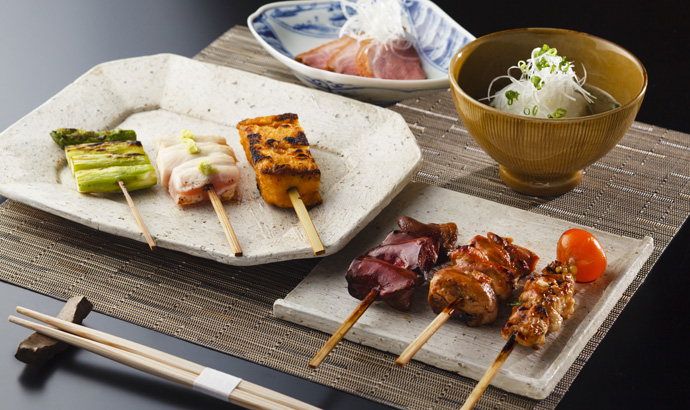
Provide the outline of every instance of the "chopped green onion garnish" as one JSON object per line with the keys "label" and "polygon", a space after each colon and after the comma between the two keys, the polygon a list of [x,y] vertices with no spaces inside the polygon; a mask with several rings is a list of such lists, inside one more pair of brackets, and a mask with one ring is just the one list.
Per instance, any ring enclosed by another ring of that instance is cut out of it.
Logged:
{"label": "chopped green onion garnish", "polygon": [[508,101],[507,100],[508,105],[512,105],[514,100],[517,100],[519,95],[520,94],[516,91],[512,90],[507,90],[509,91],[506,91],[505,95]]}

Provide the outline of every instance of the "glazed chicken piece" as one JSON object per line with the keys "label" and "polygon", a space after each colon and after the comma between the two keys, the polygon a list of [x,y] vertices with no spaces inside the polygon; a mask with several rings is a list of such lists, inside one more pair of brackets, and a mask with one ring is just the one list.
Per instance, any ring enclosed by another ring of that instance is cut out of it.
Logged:
{"label": "glazed chicken piece", "polygon": [[304,131],[300,125],[297,114],[288,113],[280,115],[269,116],[243,120],[237,126],[246,156],[250,164],[254,167],[258,188],[265,202],[280,207],[293,207],[288,192],[289,188],[296,187],[305,206],[313,206],[322,202],[322,198],[319,192],[321,173],[310,152],[310,146]]}
{"label": "glazed chicken piece", "polygon": [[[441,244],[441,227],[446,230],[454,228],[456,224],[425,224],[403,216],[397,221],[402,230],[391,232],[380,246],[374,248],[352,262],[346,274],[346,278],[350,295],[362,301],[373,289],[379,291],[379,295],[376,300],[384,301],[397,310],[409,310],[415,289],[425,283],[428,274],[437,261]],[[403,226],[409,226],[410,221],[414,221],[415,231],[402,231]],[[446,238],[457,238],[457,231],[445,233]],[[425,236],[421,234],[433,234],[434,236]]]}
{"label": "glazed chicken piece", "polygon": [[542,273],[529,275],[519,300],[521,305],[514,307],[512,314],[502,330],[502,335],[506,340],[515,332],[518,343],[527,346],[535,344],[544,345],[547,331],[554,332],[560,329],[563,319],[567,319],[574,310],[574,296],[575,288],[573,275],[570,271],[570,266],[554,261],[543,269]]}
{"label": "glazed chicken piece", "polygon": [[515,285],[516,278],[514,273],[510,270],[503,266],[493,262],[479,249],[471,245],[465,245],[457,248],[450,253],[450,257],[453,262],[456,269],[469,272],[474,271],[480,272],[491,278],[491,284],[497,296],[500,300],[506,300],[510,298]]}
{"label": "glazed chicken piece", "polygon": [[513,244],[511,238],[503,238],[493,233],[489,232],[486,237],[478,235],[471,240],[469,244],[483,251],[491,261],[500,265],[504,266],[514,272],[517,280],[533,271],[539,258],[537,255],[527,249]]}
{"label": "glazed chicken piece", "polygon": [[480,272],[462,270],[454,266],[442,269],[435,273],[430,283],[429,290],[428,302],[434,313],[439,314],[451,303],[458,304],[452,316],[468,319],[467,324],[474,327],[493,322],[496,318],[498,311],[497,298],[491,283],[492,279]]}
{"label": "glazed chicken piece", "polygon": [[[496,318],[499,300],[509,300],[518,278],[516,266],[520,268],[536,264],[538,257],[530,251],[512,244],[512,241],[506,240],[490,232],[486,237],[477,235],[466,245],[456,248],[448,254],[454,265],[436,272],[430,282],[428,301],[434,312],[438,314],[453,302],[457,304],[453,316],[469,317],[468,326],[477,326],[492,322]],[[485,305],[484,310],[479,309],[478,303]]]}

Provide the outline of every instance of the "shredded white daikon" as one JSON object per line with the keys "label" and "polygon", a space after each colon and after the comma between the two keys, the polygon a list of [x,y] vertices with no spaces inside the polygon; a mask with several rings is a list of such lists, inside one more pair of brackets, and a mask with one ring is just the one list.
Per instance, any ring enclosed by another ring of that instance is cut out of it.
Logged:
{"label": "shredded white daikon", "polygon": [[400,47],[402,43],[407,43],[411,47],[415,33],[410,33],[411,25],[405,8],[403,6],[403,0],[341,0],[341,7],[347,20],[341,29],[340,36],[350,36],[359,41],[370,40],[384,44],[391,44],[396,41],[396,47]]}
{"label": "shredded white daikon", "polygon": [[[533,50],[530,58],[526,61],[519,61],[517,65],[510,67],[507,75],[500,76],[494,79],[489,86],[488,97],[491,106],[511,113],[544,118],[551,118],[574,117],[587,115],[588,104],[593,102],[592,98],[596,98],[583,88],[586,78],[586,71],[583,65],[584,75],[580,80],[573,69],[573,62],[566,61],[564,57],[558,56],[557,49],[544,45]],[[494,83],[503,78],[509,79],[511,83],[492,95],[491,90]],[[511,76],[510,72],[515,69],[520,70],[521,74],[519,79]]]}

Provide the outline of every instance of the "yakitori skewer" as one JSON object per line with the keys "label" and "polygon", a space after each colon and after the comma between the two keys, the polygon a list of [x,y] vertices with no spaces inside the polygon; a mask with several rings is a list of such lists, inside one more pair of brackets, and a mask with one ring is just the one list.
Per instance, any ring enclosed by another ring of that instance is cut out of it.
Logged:
{"label": "yakitori skewer", "polygon": [[213,185],[207,185],[206,189],[208,192],[210,200],[222,226],[227,239],[235,256],[241,256],[243,252],[238,240],[222,204],[221,200],[216,191]]}
{"label": "yakitori skewer", "polygon": [[372,289],[366,297],[360,303],[332,335],[328,340],[307,365],[312,368],[317,368],[347,333],[362,315],[375,300],[379,296],[380,292],[378,289]]}
{"label": "yakitori skewer", "polygon": [[479,381],[464,403],[460,410],[471,410],[489,385],[491,381],[510,354],[515,346],[516,342],[515,334],[512,334],[502,349],[483,376]]}
{"label": "yakitori skewer", "polygon": [[512,313],[502,329],[502,335],[507,342],[485,374],[475,387],[461,410],[468,410],[473,407],[507,358],[512,351],[516,343],[526,346],[543,345],[548,332],[554,332],[559,330],[563,320],[568,318],[574,310],[574,278],[573,274],[577,272],[576,268],[558,261],[554,261],[543,269],[541,273],[534,273],[529,275],[519,299],[520,305],[513,307]]}
{"label": "yakitori skewer", "polygon": [[241,142],[247,159],[255,170],[257,183],[261,196],[267,204],[285,208],[293,207],[304,228],[313,251],[316,256],[325,254],[325,249],[309,214],[306,208],[322,203],[322,198],[319,191],[321,173],[310,151],[310,146],[305,133],[300,125],[297,113],[282,114],[246,119],[237,124]]}
{"label": "yakitori skewer", "polygon": [[420,335],[415,338],[411,344],[401,353],[394,363],[400,366],[405,366],[419,350],[441,327],[444,324],[451,318],[460,302],[457,300],[445,307]]}
{"label": "yakitori skewer", "polygon": [[404,366],[441,326],[453,315],[466,319],[469,326],[478,326],[491,323],[496,319],[498,311],[498,301],[510,298],[517,280],[533,270],[538,258],[534,253],[522,247],[513,244],[511,239],[504,238],[489,232],[486,237],[477,235],[466,245],[454,249],[449,255],[454,265],[437,271],[430,280],[428,301],[434,312],[439,314],[430,324],[403,352],[395,361],[396,365]]}
{"label": "yakitori skewer", "polygon": [[55,327],[49,327],[14,316],[9,317],[10,322],[33,330],[53,338],[73,345],[150,374],[182,385],[231,403],[250,409],[258,410],[318,410],[318,408],[290,397],[217,370],[198,364],[128,340],[17,306],[17,312]]}
{"label": "yakitori skewer", "polygon": [[228,200],[234,197],[239,183],[240,173],[234,151],[228,144],[224,137],[217,135],[197,135],[188,130],[183,130],[180,135],[170,135],[158,137],[154,139],[157,149],[156,161],[161,178],[161,185],[167,188],[170,195],[177,205],[186,206],[207,200],[211,201],[231,248],[235,256],[241,256],[243,252],[236,235],[222,204],[222,200]]}
{"label": "yakitori skewer", "polygon": [[353,260],[345,276],[348,283],[348,291],[350,295],[362,301],[323,346],[309,363],[312,368],[318,367],[327,356],[375,300],[384,301],[396,310],[409,311],[415,289],[426,281],[426,277],[441,256],[446,257],[447,250],[453,247],[457,238],[457,228],[454,223],[438,224],[424,224],[406,216],[398,219],[399,230],[391,232],[380,245]]}
{"label": "yakitori skewer", "polygon": [[155,171],[149,159],[140,142],[136,140],[136,133],[132,130],[123,130],[119,129],[99,132],[72,128],[60,128],[49,133],[54,141],[64,150],[69,165],[75,180],[78,191],[84,193],[109,193],[122,192],[151,250],[155,249],[156,245],[148,230],[129,193],[130,190],[143,189],[156,184],[157,178]]}
{"label": "yakitori skewer", "polygon": [[119,180],[118,183],[134,216],[136,221],[140,228],[151,250],[155,250],[157,246],[156,245],[145,224],[130,195],[123,181]]}
{"label": "yakitori skewer", "polygon": [[301,198],[298,189],[295,187],[291,187],[288,191],[288,193],[294,209],[304,229],[314,253],[317,256],[325,254],[325,249],[323,244],[311,218],[305,205]]}
{"label": "yakitori skewer", "polygon": [[575,282],[591,282],[604,273],[607,265],[607,257],[603,247],[594,235],[582,229],[574,228],[562,233],[557,245],[557,260],[549,264],[539,274],[535,273],[528,276],[519,299],[520,304],[513,307],[512,313],[502,329],[502,337],[508,341],[468,398],[461,410],[470,410],[480,397],[511,352],[516,343],[526,346],[545,344],[547,333],[558,331],[563,323],[574,311]]}

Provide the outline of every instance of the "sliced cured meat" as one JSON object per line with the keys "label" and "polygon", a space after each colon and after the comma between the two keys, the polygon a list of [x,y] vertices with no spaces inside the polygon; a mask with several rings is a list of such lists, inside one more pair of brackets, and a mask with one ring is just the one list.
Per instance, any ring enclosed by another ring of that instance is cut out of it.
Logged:
{"label": "sliced cured meat", "polygon": [[355,40],[347,36],[345,36],[329,42],[308,51],[298,54],[295,58],[295,60],[311,67],[322,69],[327,69],[329,62],[334,55],[349,44]]}
{"label": "sliced cured meat", "polygon": [[414,46],[406,42],[394,42],[390,44],[368,41],[363,41],[359,50],[356,56],[356,66],[359,75],[365,77],[371,77],[383,79],[406,80],[425,79],[426,75],[421,65],[421,60]]}

